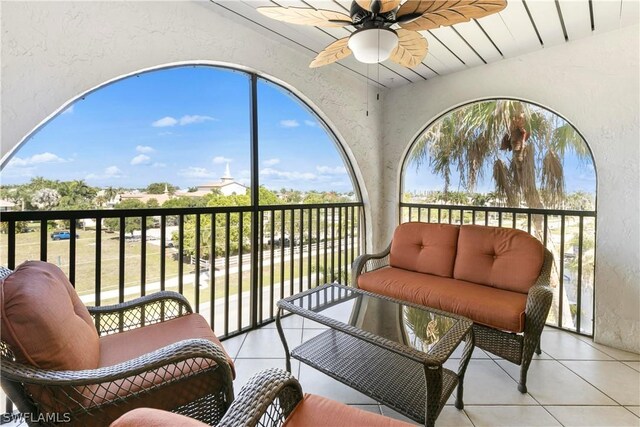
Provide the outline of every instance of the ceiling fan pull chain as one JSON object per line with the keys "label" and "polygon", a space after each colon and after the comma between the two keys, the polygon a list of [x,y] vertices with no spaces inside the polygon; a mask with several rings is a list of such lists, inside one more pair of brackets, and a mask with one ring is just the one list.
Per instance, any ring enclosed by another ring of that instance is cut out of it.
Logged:
{"label": "ceiling fan pull chain", "polygon": [[368,89],[369,85],[369,66],[367,63],[366,66],[367,71],[366,73],[367,77],[365,86],[366,96],[366,115],[368,118],[369,114],[369,93]]}
{"label": "ceiling fan pull chain", "polygon": [[379,101],[380,97],[379,91],[380,89],[380,34],[378,31],[378,52],[377,71],[377,91],[376,100]]}

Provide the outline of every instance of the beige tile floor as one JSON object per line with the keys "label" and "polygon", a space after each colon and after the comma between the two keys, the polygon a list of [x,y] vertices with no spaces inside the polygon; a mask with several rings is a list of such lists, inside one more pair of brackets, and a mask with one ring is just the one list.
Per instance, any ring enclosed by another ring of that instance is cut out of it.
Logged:
{"label": "beige tile floor", "polygon": [[[542,336],[542,355],[534,357],[529,373],[527,395],[516,391],[519,367],[478,349],[474,351],[465,380],[465,410],[456,410],[450,397],[435,426],[592,426],[605,427],[640,426],[640,355],[611,348],[594,343],[591,339],[547,327]],[[234,385],[236,394],[252,375],[266,368],[275,367],[285,368],[284,351],[273,322],[261,329],[222,341],[225,348],[235,361],[237,376]],[[292,372],[300,381],[305,392],[316,393],[375,413],[410,421],[393,410],[309,367],[293,359]],[[323,325],[290,315],[282,321],[290,348],[322,331]],[[456,367],[461,353],[458,348],[446,364]]]}
{"label": "beige tile floor", "polygon": [[[543,354],[534,358],[529,372],[528,393],[522,394],[516,390],[519,367],[478,349],[474,353],[465,378],[465,410],[457,410],[450,399],[438,419],[435,426],[635,426],[640,427],[640,355],[606,347],[595,343],[589,338],[546,327],[542,337]],[[234,386],[237,393],[252,374],[269,367],[285,367],[284,352],[273,323],[263,328],[223,341],[224,346],[236,362],[237,377]],[[373,412],[410,421],[391,409],[313,369],[294,360],[292,364],[292,372],[300,381],[305,392],[316,393]],[[322,326],[295,316],[288,316],[283,322],[289,346],[293,347],[318,333]],[[457,366],[460,351],[456,351],[448,363]]]}

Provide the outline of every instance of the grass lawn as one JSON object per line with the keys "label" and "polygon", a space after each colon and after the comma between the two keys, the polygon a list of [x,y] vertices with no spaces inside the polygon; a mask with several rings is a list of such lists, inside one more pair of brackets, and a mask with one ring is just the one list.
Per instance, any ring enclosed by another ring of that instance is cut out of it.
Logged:
{"label": "grass lawn", "polygon": [[[307,253],[303,253],[302,264],[298,258],[293,261],[293,269],[288,253],[285,257],[284,268],[281,272],[281,257],[276,253],[273,266],[265,265],[262,274],[262,285],[270,288],[272,274],[275,287],[279,290],[282,282],[285,289],[289,289],[292,276],[295,290],[306,289],[309,283],[314,283],[316,276],[316,255],[312,255],[310,270]],[[95,294],[96,235],[94,230],[79,230],[76,242],[76,275],[75,286],[80,295]],[[120,241],[117,233],[102,233],[101,264],[101,293],[118,289],[120,263],[119,259]],[[125,300],[130,300],[140,296],[141,258],[141,241],[130,241],[125,241],[124,278],[125,287],[135,291],[125,296]],[[34,232],[16,234],[16,265],[26,260],[40,258],[40,231],[36,227]],[[47,261],[56,264],[68,275],[69,271],[69,240],[52,241],[48,236],[47,245]],[[146,278],[145,282],[149,285],[160,282],[161,262],[160,246],[146,242]],[[201,276],[200,302],[205,303],[211,300],[225,296],[225,277],[223,268],[214,273],[213,296],[206,275]],[[177,281],[179,270],[177,251],[166,247],[165,256],[165,276],[167,283],[166,290],[178,290]],[[232,273],[228,277],[229,295],[236,295],[240,286],[244,292],[249,290],[251,273],[249,265],[244,265],[242,274]],[[183,264],[183,272],[185,279],[183,293],[191,302],[195,303],[195,286],[188,276],[195,273],[194,265]],[[331,276],[331,257],[330,244],[328,248],[327,270],[324,269],[324,244],[321,244],[319,264],[320,279]],[[3,233],[0,237],[0,265],[6,265],[7,255],[7,235]],[[338,258],[340,250],[337,241],[334,250],[334,271],[338,271]],[[102,296],[101,305],[117,302],[117,297]],[[341,260],[343,275],[353,260],[345,261],[343,255]],[[311,277],[312,281],[302,280],[302,286],[299,277]],[[232,269],[236,266],[230,263]],[[150,288],[149,293],[155,290]]]}

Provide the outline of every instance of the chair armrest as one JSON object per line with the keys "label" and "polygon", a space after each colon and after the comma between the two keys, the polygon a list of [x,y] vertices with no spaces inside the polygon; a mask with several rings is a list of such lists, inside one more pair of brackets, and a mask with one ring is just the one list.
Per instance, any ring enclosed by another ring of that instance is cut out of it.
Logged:
{"label": "chair armrest", "polygon": [[229,403],[233,400],[232,373],[224,352],[215,344],[205,339],[191,339],[178,342],[119,364],[92,370],[68,371],[53,371],[38,368],[3,359],[2,364],[2,379],[22,384],[37,404],[41,412],[76,413],[89,411],[94,408],[112,403],[121,404],[131,397],[146,395],[151,391],[162,388],[193,374],[217,370],[225,389],[226,398]]}
{"label": "chair armrest", "polygon": [[255,374],[242,388],[235,400],[218,425],[218,427],[255,427],[263,417],[267,417],[270,426],[280,426],[303,398],[302,390],[298,381],[289,373],[281,369],[271,368]]}
{"label": "chair armrest", "polygon": [[107,334],[136,328],[172,319],[193,312],[189,302],[183,295],[172,291],[161,291],[123,303],[96,307],[91,306],[87,307],[89,313],[93,316],[99,335]]}
{"label": "chair armrest", "polygon": [[2,359],[2,375],[11,381],[18,381],[26,384],[60,386],[82,386],[114,381],[187,360],[199,358],[213,360],[218,366],[225,366],[231,381],[231,370],[228,364],[225,353],[217,345],[206,339],[188,339],[167,346],[116,365],[89,370],[67,371],[57,371],[42,369]]}
{"label": "chair armrest", "polygon": [[549,250],[545,249],[545,256],[540,275],[534,285],[530,288],[528,293],[525,311],[525,329],[524,333],[525,341],[525,347],[536,346],[547,319],[553,297],[553,292],[550,287],[550,275],[553,262],[553,256]]}
{"label": "chair armrest", "polygon": [[387,248],[381,252],[374,254],[364,254],[357,257],[353,263],[351,273],[352,283],[351,285],[356,288],[358,287],[358,278],[362,273],[376,270],[389,265],[389,257],[391,245],[390,243]]}

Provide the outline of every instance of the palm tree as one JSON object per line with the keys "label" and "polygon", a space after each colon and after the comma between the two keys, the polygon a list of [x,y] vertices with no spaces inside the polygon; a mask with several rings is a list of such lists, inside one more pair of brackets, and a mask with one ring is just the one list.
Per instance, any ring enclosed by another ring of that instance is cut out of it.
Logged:
{"label": "palm tree", "polygon": [[111,186],[110,186],[104,189],[104,196],[107,200],[107,203],[112,202],[113,200],[119,193],[117,189]]}
{"label": "palm tree", "polygon": [[[555,114],[530,104],[513,100],[494,100],[477,103],[457,109],[435,123],[419,139],[409,155],[409,165],[415,165],[417,170],[428,164],[432,173],[444,178],[444,192],[448,194],[453,173],[457,173],[461,187],[470,193],[474,191],[478,182],[490,171],[495,189],[494,193],[501,204],[513,207],[546,208],[560,207],[566,199],[563,160],[565,154],[571,152],[583,162],[590,160],[590,154],[586,144],[573,127]],[[534,232],[541,241],[545,230],[541,215],[533,215]],[[554,271],[554,282],[559,284],[558,271]],[[563,257],[555,251],[557,261],[562,262]],[[563,313],[570,313],[567,306]],[[555,305],[559,298],[554,298]]]}
{"label": "palm tree", "polygon": [[479,180],[491,169],[496,195],[510,206],[517,207],[524,205],[531,208],[558,207],[565,198],[564,172],[562,160],[566,152],[573,152],[582,160],[590,159],[587,146],[573,127],[556,115],[530,104],[512,100],[494,100],[477,103],[455,110],[431,126],[418,141],[410,154],[409,160],[418,170],[427,163],[434,174],[441,176],[444,180],[444,191],[448,193],[454,167],[458,172],[460,184],[469,192],[473,192]]}

